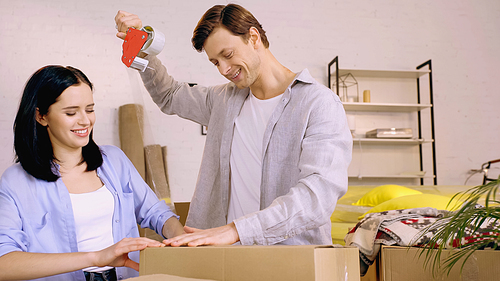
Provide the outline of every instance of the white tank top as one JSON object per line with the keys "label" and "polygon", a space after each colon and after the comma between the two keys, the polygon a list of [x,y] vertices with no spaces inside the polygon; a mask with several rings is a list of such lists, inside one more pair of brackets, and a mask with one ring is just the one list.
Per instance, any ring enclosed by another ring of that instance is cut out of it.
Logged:
{"label": "white tank top", "polygon": [[238,218],[243,216],[260,210],[260,190],[262,171],[263,136],[270,117],[276,106],[279,102],[282,95],[277,96],[270,99],[263,100],[257,99],[251,92],[245,101],[240,113],[236,119],[233,134],[233,139],[231,147],[230,163],[231,173],[231,184],[227,224]]}
{"label": "white tank top", "polygon": [[[114,198],[110,191],[104,185],[96,191],[87,193],[77,194],[70,194],[75,221],[77,239],[79,252],[86,252],[102,250],[114,244],[112,229],[112,220],[114,209]],[[105,267],[91,267],[83,269],[83,271],[94,272],[100,272],[113,268],[107,266]]]}

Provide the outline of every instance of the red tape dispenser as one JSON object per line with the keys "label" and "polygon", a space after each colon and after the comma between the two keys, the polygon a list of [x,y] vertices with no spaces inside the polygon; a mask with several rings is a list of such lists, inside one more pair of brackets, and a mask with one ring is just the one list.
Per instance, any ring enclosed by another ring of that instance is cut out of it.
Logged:
{"label": "red tape dispenser", "polygon": [[127,66],[144,72],[149,62],[148,60],[138,57],[137,56],[141,51],[149,55],[158,55],[162,50],[165,43],[165,37],[163,33],[156,31],[150,26],[144,26],[141,30],[130,28],[127,30],[127,34],[122,46],[123,51],[122,62]]}

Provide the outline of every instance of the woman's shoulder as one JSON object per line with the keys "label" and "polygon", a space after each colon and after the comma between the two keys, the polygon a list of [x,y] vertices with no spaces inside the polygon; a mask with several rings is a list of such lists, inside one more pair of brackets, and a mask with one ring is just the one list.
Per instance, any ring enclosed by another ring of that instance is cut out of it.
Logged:
{"label": "woman's shoulder", "polygon": [[0,186],[2,186],[14,184],[17,186],[22,186],[22,182],[24,181],[36,179],[27,173],[23,168],[20,163],[16,163],[11,166],[4,171],[0,179]]}
{"label": "woman's shoulder", "polygon": [[6,169],[2,175],[2,177],[15,177],[24,176],[26,175],[26,171],[23,168],[20,163],[15,163]]}
{"label": "woman's shoulder", "polygon": [[121,175],[129,174],[131,170],[134,166],[126,154],[119,147],[112,145],[99,145],[103,159],[103,163],[100,168],[103,172],[114,174]]}
{"label": "woman's shoulder", "polygon": [[104,162],[108,161],[114,163],[121,162],[125,159],[128,159],[124,152],[118,147],[113,145],[99,145],[99,148],[101,151]]}
{"label": "woman's shoulder", "polygon": [[128,167],[130,163],[130,161],[126,154],[119,147],[112,145],[99,145],[99,148],[101,151],[102,156],[103,164],[107,164],[112,166],[116,168],[119,166],[124,167]]}
{"label": "woman's shoulder", "polygon": [[104,153],[109,154],[123,154],[123,152],[119,147],[112,145],[99,145],[100,150]]}

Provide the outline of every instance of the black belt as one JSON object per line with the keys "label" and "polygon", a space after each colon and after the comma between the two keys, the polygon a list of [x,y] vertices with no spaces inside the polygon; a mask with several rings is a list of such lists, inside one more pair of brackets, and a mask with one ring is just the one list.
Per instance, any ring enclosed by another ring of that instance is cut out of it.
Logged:
{"label": "black belt", "polygon": [[101,272],[84,272],[86,280],[87,281],[116,281],[117,279],[116,271],[115,268],[114,268]]}

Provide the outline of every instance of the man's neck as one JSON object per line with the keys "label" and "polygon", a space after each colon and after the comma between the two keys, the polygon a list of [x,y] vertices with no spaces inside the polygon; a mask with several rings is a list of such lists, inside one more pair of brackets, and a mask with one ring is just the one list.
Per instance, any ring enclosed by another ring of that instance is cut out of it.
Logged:
{"label": "man's neck", "polygon": [[263,100],[272,98],[282,94],[291,83],[295,77],[295,73],[294,73],[279,63],[269,50],[270,49],[265,49],[261,58],[261,66],[259,75],[257,79],[250,87],[251,90],[255,97]]}

